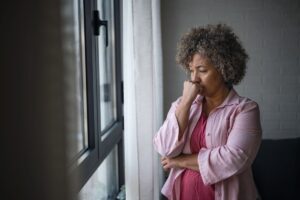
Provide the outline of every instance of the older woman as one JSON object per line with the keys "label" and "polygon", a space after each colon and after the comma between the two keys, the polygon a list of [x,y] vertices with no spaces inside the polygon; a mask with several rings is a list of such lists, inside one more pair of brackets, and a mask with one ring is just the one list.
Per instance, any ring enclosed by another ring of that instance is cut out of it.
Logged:
{"label": "older woman", "polygon": [[154,146],[158,153],[162,155],[161,163],[165,170],[170,170],[168,178],[161,192],[169,199],[194,200],[256,200],[257,193],[251,170],[251,165],[257,153],[261,140],[261,128],[258,104],[248,98],[239,96],[232,87],[241,81],[245,74],[246,64],[248,57],[238,38],[227,25],[219,24],[193,28],[180,40],[177,57],[177,62],[182,65],[190,75],[190,80],[183,82],[183,95],[173,103],[163,124],[154,137]]}

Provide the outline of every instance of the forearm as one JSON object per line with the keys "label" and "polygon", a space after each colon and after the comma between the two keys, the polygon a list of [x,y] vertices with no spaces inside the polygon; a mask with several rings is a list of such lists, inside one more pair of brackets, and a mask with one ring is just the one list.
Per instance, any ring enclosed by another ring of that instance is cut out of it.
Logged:
{"label": "forearm", "polygon": [[190,102],[182,101],[181,101],[177,108],[175,114],[178,122],[179,128],[179,132],[178,139],[179,141],[182,137],[186,128],[187,128],[189,116],[190,108],[191,104]]}
{"label": "forearm", "polygon": [[199,167],[197,158],[198,156],[198,154],[184,154],[180,156],[179,155],[178,164],[179,168],[185,168],[190,169],[195,171],[199,171]]}

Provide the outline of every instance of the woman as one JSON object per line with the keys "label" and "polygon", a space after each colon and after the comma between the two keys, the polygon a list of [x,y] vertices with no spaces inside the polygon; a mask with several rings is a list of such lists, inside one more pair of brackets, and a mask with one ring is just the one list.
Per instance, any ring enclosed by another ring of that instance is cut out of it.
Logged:
{"label": "woman", "polygon": [[248,57],[238,38],[227,25],[220,24],[194,28],[181,39],[176,60],[190,73],[190,80],[183,83],[183,95],[172,104],[166,119],[154,138],[154,147],[162,156],[161,162],[164,169],[170,171],[169,176],[161,192],[169,199],[192,200],[254,200],[258,197],[251,170],[251,165],[256,155],[260,145],[262,132],[260,122],[259,109],[257,103],[247,98],[239,96],[232,87],[241,81],[245,74],[246,64]]}

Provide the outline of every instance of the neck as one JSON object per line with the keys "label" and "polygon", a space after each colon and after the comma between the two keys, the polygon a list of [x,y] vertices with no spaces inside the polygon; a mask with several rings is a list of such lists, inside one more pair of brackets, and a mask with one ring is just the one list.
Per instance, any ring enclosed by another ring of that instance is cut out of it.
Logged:
{"label": "neck", "polygon": [[215,93],[216,94],[210,97],[206,96],[205,99],[206,108],[209,113],[212,109],[213,109],[222,104],[222,103],[225,99],[229,93],[230,91],[230,89],[226,87],[224,88],[220,88],[220,90],[219,90]]}

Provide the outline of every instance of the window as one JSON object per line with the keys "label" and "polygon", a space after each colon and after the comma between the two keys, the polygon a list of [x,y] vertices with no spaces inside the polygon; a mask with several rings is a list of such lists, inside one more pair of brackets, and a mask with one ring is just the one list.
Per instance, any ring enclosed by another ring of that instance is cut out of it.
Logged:
{"label": "window", "polygon": [[72,98],[76,99],[76,103],[69,107],[68,117],[74,122],[68,137],[71,144],[68,152],[71,171],[71,177],[78,177],[78,184],[76,190],[78,192],[97,169],[109,172],[113,180],[118,179],[109,183],[115,189],[107,189],[105,195],[112,196],[111,192],[116,192],[115,188],[119,188],[123,182],[123,148],[122,141],[123,125],[122,102],[122,82],[120,42],[120,6],[119,0],[75,0],[71,11],[65,11],[72,13],[71,21],[72,26],[65,28],[72,33],[66,48],[74,48],[74,69],[70,75],[69,79],[74,81],[67,81],[72,94]]}

